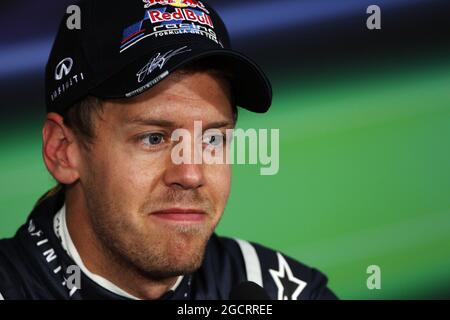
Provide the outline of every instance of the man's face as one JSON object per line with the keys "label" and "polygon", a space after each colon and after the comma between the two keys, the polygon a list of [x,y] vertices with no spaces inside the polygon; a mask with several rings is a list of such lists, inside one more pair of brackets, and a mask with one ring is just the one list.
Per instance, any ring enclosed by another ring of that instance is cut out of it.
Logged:
{"label": "man's face", "polygon": [[172,75],[148,92],[131,100],[106,102],[101,118],[96,121],[96,137],[91,151],[84,151],[80,179],[92,225],[99,240],[113,257],[153,277],[164,278],[192,272],[201,265],[206,244],[222,215],[229,195],[231,174],[229,165],[187,164],[175,165],[171,158],[172,149],[177,143],[170,140],[173,130],[181,128],[190,131],[193,142],[199,137],[194,137],[194,121],[202,121],[203,129],[218,128],[225,134],[225,130],[234,127],[228,87],[225,82],[205,72]]}

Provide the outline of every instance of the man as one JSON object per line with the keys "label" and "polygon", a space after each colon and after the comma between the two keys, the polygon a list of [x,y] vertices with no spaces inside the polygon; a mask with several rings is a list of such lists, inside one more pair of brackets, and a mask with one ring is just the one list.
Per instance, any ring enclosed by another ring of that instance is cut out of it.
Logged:
{"label": "man", "polygon": [[[39,200],[25,225],[21,227],[14,238],[0,241],[0,297],[4,299],[228,299],[232,288],[249,280],[261,286],[271,299],[335,299],[334,294],[326,287],[327,279],[321,273],[272,250],[244,241],[218,237],[214,231],[223,213],[230,190],[230,165],[175,161],[173,151],[181,143],[198,148],[213,148],[213,154],[230,147],[225,132],[235,127],[237,116],[236,105],[258,113],[265,113],[271,105],[271,87],[263,72],[248,58],[230,49],[229,37],[222,21],[211,7],[200,1],[147,0],[99,1],[80,2],[81,29],[71,29],[63,19],[48,62],[46,72],[47,115],[43,129],[43,156],[47,169],[60,184]],[[195,136],[195,122],[200,122],[204,130],[199,137]],[[176,141],[173,133],[180,129],[189,134]]]}

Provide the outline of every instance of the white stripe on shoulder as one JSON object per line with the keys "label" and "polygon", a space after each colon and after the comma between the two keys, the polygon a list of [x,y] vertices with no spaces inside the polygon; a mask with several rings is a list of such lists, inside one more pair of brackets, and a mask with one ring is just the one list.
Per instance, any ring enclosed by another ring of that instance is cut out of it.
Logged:
{"label": "white stripe on shoulder", "polygon": [[1,293],[0,294],[0,300],[5,300]]}
{"label": "white stripe on shoulder", "polygon": [[260,261],[256,251],[253,245],[246,241],[238,239],[234,239],[238,244],[241,250],[243,256],[246,269],[247,276],[247,280],[255,283],[263,287],[261,267]]}

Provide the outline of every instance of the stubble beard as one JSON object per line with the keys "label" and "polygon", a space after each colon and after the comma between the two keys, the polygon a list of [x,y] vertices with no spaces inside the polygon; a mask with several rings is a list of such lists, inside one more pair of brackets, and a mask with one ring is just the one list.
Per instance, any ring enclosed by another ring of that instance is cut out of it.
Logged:
{"label": "stubble beard", "polygon": [[[92,226],[99,243],[107,260],[123,271],[127,270],[135,272],[144,277],[156,280],[161,280],[191,273],[197,270],[201,265],[207,243],[217,224],[210,221],[212,217],[208,215],[209,223],[205,225],[179,225],[170,227],[170,234],[166,234],[163,230],[161,236],[151,234],[143,227],[130,225],[127,220],[122,218],[132,213],[122,212],[114,200],[108,201],[101,188],[96,188],[94,184],[86,187],[88,194],[87,203]],[[191,205],[193,200],[202,201],[200,195],[192,195],[186,196],[176,191],[167,193],[156,201],[149,201],[141,207],[144,211],[140,211],[139,215],[146,215],[154,210],[143,208],[161,208],[164,204],[185,203],[187,198]],[[205,209],[211,210],[212,206],[207,201],[203,201]],[[186,243],[190,243],[190,250],[185,252]],[[161,203],[156,205],[155,202]]]}

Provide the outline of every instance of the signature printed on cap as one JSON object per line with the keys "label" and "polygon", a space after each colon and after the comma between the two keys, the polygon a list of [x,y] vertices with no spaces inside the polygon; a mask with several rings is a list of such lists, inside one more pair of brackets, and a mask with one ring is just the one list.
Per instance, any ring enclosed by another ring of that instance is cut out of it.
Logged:
{"label": "signature printed on cap", "polygon": [[189,47],[185,46],[175,50],[171,50],[163,54],[159,53],[152,57],[146,65],[141,69],[140,69],[136,75],[137,77],[138,83],[142,83],[148,75],[158,68],[161,70],[168,61],[173,57],[177,55],[191,51],[191,49],[186,49]]}

